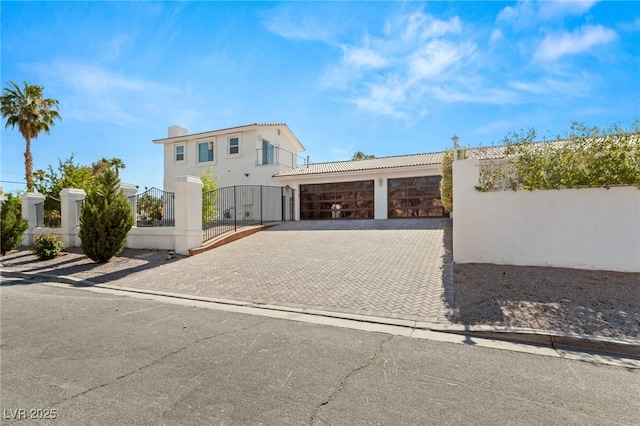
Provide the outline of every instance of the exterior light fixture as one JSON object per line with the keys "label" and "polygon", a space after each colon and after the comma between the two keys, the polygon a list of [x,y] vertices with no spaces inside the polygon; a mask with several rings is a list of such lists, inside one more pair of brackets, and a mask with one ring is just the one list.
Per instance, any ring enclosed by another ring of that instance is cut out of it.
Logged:
{"label": "exterior light fixture", "polygon": [[451,138],[453,142],[453,151],[454,161],[458,160],[458,140],[459,138],[455,133],[454,136]]}

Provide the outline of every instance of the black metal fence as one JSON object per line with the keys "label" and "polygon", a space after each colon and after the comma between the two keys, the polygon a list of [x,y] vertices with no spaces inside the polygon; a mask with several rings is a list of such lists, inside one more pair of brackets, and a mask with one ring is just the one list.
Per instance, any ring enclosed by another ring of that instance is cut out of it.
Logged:
{"label": "black metal fence", "polygon": [[84,200],[85,199],[76,201],[76,226],[79,227],[81,223],[81,216],[82,208],[84,204]]}
{"label": "black metal fence", "polygon": [[35,205],[36,215],[36,227],[61,228],[61,200],[53,197],[47,197],[43,202]]}
{"label": "black metal fence", "polygon": [[260,225],[269,222],[277,222],[289,220],[293,220],[293,194],[294,190],[288,187],[283,187],[256,185],[244,185],[221,188],[203,193],[202,205],[203,243],[227,232],[234,231],[243,226]]}
{"label": "black metal fence", "polygon": [[128,198],[131,205],[132,213],[136,220],[136,226],[141,227],[150,227],[175,226],[175,196],[173,192],[168,192],[152,187],[144,192]]}

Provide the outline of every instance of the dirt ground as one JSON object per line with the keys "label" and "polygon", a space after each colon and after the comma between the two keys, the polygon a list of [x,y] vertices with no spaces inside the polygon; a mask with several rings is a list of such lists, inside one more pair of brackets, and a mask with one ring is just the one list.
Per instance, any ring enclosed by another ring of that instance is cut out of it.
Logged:
{"label": "dirt ground", "polygon": [[552,330],[606,337],[640,340],[640,273],[626,273],[539,267],[505,266],[486,264],[455,264],[454,269],[454,322],[466,324],[482,324]]}

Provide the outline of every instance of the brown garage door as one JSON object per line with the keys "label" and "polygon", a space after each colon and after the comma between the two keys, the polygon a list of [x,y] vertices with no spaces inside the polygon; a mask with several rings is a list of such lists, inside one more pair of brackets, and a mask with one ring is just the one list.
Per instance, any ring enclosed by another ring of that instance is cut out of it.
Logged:
{"label": "brown garage door", "polygon": [[441,199],[440,190],[440,184],[441,176],[426,176],[420,177],[388,179],[388,218],[427,217],[443,217],[445,214]]}
{"label": "brown garage door", "polygon": [[374,218],[374,180],[316,184],[300,185],[300,207],[301,219],[351,219]]}

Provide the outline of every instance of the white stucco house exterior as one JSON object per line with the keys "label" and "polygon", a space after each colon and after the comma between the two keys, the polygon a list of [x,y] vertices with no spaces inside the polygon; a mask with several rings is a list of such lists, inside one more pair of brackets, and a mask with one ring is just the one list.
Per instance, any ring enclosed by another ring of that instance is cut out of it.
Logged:
{"label": "white stucco house exterior", "polygon": [[[152,141],[164,146],[164,190],[171,192],[177,177],[189,175],[196,176],[210,168],[220,188],[250,185],[264,185],[285,188],[289,197],[283,202],[287,211],[286,217],[298,220],[333,219],[379,219],[427,217],[448,217],[441,202],[440,191],[442,152],[404,155],[313,164],[299,156],[304,147],[285,123],[256,123],[189,135],[186,129],[176,126],[169,127],[167,138]],[[482,152],[478,154],[494,156],[495,152]]]}
{"label": "white stucco house exterior", "polygon": [[169,127],[167,138],[154,140],[153,143],[164,145],[164,173],[163,186],[165,191],[171,192],[177,177],[189,175],[196,176],[210,169],[220,188],[238,185],[281,185],[273,179],[274,175],[297,167],[302,160],[298,155],[305,149],[285,123],[255,123],[246,125],[192,134],[188,134],[188,130],[176,125]]}

